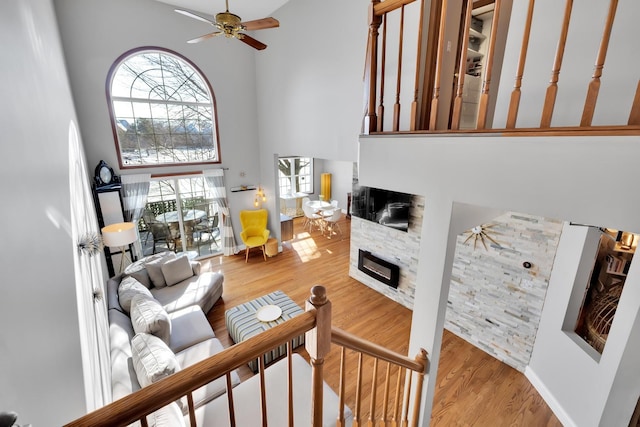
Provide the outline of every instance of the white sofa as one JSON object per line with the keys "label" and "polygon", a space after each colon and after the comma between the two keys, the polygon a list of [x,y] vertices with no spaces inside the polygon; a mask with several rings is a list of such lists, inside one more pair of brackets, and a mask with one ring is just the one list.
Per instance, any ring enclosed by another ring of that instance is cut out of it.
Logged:
{"label": "white sofa", "polygon": [[[176,275],[165,267],[169,285],[157,286],[152,279],[158,272],[157,265],[172,264],[173,252],[146,258],[131,265],[124,273],[108,279],[107,292],[113,401],[121,398],[182,368],[189,366],[223,350],[222,345],[211,328],[205,314],[221,296],[224,278],[221,273],[200,272],[200,263],[180,258],[183,274]],[[195,391],[193,395],[197,426],[229,426],[229,420],[225,381],[223,376]],[[286,358],[268,367],[265,372],[267,400],[268,426],[287,426],[287,387]],[[237,372],[232,372],[233,396],[237,426],[261,426],[259,377],[255,376],[241,384]],[[293,354],[294,415],[295,425],[310,426],[311,404],[311,367],[299,354]],[[177,427],[189,425],[185,398],[164,407],[148,416],[148,425],[152,427]],[[335,425],[338,412],[338,396],[325,383],[324,390],[324,426]],[[345,408],[346,425],[351,425],[352,415],[349,408]],[[187,275],[185,261],[191,269],[188,277],[180,278]]]}
{"label": "white sofa", "polygon": [[[171,251],[143,259],[129,266],[124,272],[108,280],[107,285],[112,395],[114,401],[142,388],[135,362],[141,362],[140,352],[132,347],[132,340],[138,335],[145,335],[145,339],[139,339],[139,346],[145,347],[148,341],[169,349],[180,368],[189,366],[223,350],[222,344],[216,337],[205,315],[222,295],[224,277],[221,273],[200,272],[200,263],[176,256]],[[194,403],[196,407],[202,405],[226,391],[224,377],[194,392]],[[165,271],[173,283],[158,287],[151,278],[166,265],[172,265],[173,271],[165,266]],[[237,373],[232,372],[232,385],[240,383]],[[153,341],[156,336],[163,338]],[[186,272],[187,264],[190,271]]]}

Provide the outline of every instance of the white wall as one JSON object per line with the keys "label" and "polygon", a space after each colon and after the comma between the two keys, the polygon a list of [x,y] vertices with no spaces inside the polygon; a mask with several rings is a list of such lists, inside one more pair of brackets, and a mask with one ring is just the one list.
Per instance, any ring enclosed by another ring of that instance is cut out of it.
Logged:
{"label": "white wall", "polygon": [[[436,372],[444,311],[451,273],[451,264],[456,235],[466,228],[459,228],[459,216],[453,206],[458,203],[504,209],[589,224],[599,224],[622,230],[640,230],[640,224],[636,212],[640,207],[640,199],[633,179],[618,181],[616,187],[602,177],[603,161],[614,153],[622,170],[636,171],[635,163],[640,153],[640,138],[632,137],[496,138],[491,136],[450,138],[435,136],[406,138],[392,137],[362,137],[360,147],[360,181],[361,185],[380,186],[425,196],[425,218],[423,227],[411,338],[411,353],[421,346],[427,349],[433,361],[430,372]],[[637,398],[640,390],[632,387],[630,400],[613,402],[601,393],[588,399],[589,412],[585,410],[586,391],[579,383],[552,381],[549,371],[558,372],[569,368],[573,360],[547,356],[536,367],[536,373],[571,419],[582,422],[582,411],[590,416],[590,423],[576,425],[596,425],[602,417],[623,417],[631,408],[628,401]],[[595,371],[592,365],[573,368],[586,378],[596,374],[600,383],[617,395],[629,389],[630,376],[640,385],[640,371],[627,367],[626,372],[618,372],[622,362],[640,349],[640,337],[631,335],[633,328],[637,327],[640,298],[633,296],[625,299],[625,307],[620,307],[614,327],[617,340],[608,339],[606,351],[610,352],[608,368]],[[633,265],[629,275],[625,292],[632,294],[640,275]],[[535,344],[534,350],[556,355],[557,350],[549,347],[541,350],[542,341]],[[549,294],[556,285],[566,292],[574,283],[564,281],[549,287]],[[625,200],[627,208],[618,210],[617,203],[603,203],[602,194],[608,201]],[[566,305],[552,309],[554,316],[564,316]],[[389,167],[391,158],[393,164],[402,165],[402,171]],[[428,381],[427,392],[432,392],[433,382]],[[546,306],[543,320],[551,314]],[[618,321],[618,316],[624,317],[626,321]]]}
{"label": "white wall", "polygon": [[[323,2],[321,7],[314,0],[295,0],[288,3],[272,15],[281,21],[278,29],[261,31],[258,38],[270,46],[257,59],[257,70],[261,157],[274,153],[302,155],[323,159],[357,161],[357,138],[360,132],[363,112],[363,61],[366,44],[367,12],[369,1],[365,0],[348,1],[330,0]],[[352,31],[359,27],[363,31]]]}
{"label": "white wall", "polygon": [[22,425],[29,423],[35,426],[60,425],[85,413],[87,409],[85,394],[74,268],[74,245],[71,238],[69,125],[75,116],[51,0],[7,0],[0,5],[0,33],[5,59],[0,70],[0,83],[4,101],[1,107],[3,166],[1,170],[4,229],[0,257],[3,274],[0,302],[0,410],[13,410],[19,413],[18,423]]}
{"label": "white wall", "polygon": [[[259,31],[259,39],[269,46],[257,59],[257,76],[261,170],[263,183],[271,183],[270,193],[274,194],[277,178],[273,155],[298,155],[343,162],[357,162],[357,141],[364,109],[362,77],[366,37],[368,0],[327,0],[320,5],[314,0],[297,0],[289,2],[273,14],[280,22],[279,29]],[[270,204],[270,224],[278,220],[279,210]],[[351,184],[351,174],[348,181],[332,182],[340,188]],[[346,196],[339,196],[340,205],[346,208]],[[319,181],[315,189],[319,193]],[[362,31],[352,31],[359,27]]]}

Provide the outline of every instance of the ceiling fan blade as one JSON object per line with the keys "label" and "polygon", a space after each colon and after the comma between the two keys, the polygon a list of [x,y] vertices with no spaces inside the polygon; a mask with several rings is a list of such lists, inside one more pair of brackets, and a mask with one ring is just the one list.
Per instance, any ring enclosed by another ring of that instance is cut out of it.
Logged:
{"label": "ceiling fan blade", "polygon": [[195,14],[189,11],[181,9],[174,9],[176,13],[177,12],[186,16],[214,25],[216,23],[208,19]]}
{"label": "ceiling fan blade", "polygon": [[197,43],[210,38],[223,34],[222,32],[212,32],[214,33],[210,33],[187,41],[187,43]]}
{"label": "ceiling fan blade", "polygon": [[258,30],[279,27],[279,22],[277,19],[270,17],[265,18],[244,22],[241,24],[248,30]]}
{"label": "ceiling fan blade", "polygon": [[248,45],[258,50],[264,50],[267,46],[267,45],[253,38],[246,34],[242,34],[242,38],[239,38],[239,40]]}

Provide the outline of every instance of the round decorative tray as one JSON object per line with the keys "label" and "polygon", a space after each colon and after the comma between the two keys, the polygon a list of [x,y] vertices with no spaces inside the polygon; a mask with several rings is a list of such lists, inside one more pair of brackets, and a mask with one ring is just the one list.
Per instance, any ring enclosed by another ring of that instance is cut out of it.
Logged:
{"label": "round decorative tray", "polygon": [[262,307],[257,310],[256,315],[257,319],[263,322],[269,322],[277,319],[282,315],[282,310],[279,306],[275,305],[268,305]]}

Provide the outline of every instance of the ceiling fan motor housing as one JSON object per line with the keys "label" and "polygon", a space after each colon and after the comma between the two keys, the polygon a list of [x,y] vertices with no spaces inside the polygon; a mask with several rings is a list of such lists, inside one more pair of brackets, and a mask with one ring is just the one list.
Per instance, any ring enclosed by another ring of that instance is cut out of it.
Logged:
{"label": "ceiling fan motor housing", "polygon": [[237,37],[239,31],[245,29],[241,22],[241,18],[237,15],[236,15],[227,11],[216,14],[216,22],[217,26],[220,30],[224,32],[226,37]]}

